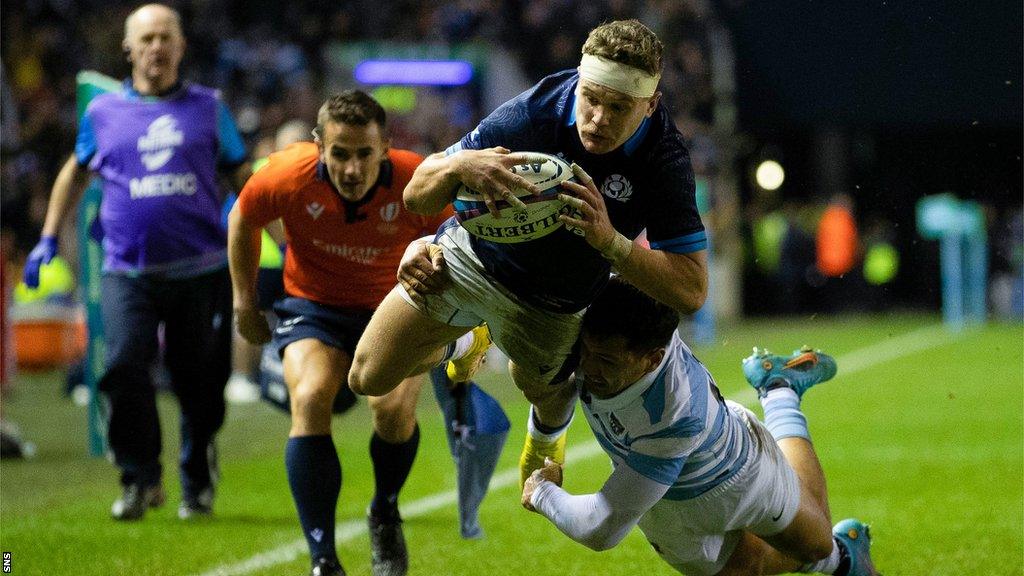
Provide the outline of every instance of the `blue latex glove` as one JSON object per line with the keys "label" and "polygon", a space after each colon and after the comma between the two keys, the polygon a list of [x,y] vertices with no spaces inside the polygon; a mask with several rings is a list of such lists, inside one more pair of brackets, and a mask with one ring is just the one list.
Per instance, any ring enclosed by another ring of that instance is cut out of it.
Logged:
{"label": "blue latex glove", "polygon": [[23,273],[23,278],[25,285],[32,289],[38,288],[39,284],[39,273],[41,265],[47,264],[56,256],[58,244],[56,236],[50,235],[44,235],[29,254],[26,260]]}

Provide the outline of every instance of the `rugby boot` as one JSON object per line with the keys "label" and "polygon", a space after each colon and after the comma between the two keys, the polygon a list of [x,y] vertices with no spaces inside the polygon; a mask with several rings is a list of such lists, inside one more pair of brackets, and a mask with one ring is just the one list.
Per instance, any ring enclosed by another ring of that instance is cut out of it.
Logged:
{"label": "rugby boot", "polygon": [[753,353],[742,361],[743,372],[750,385],[757,390],[759,397],[764,397],[770,389],[786,386],[794,390],[800,398],[810,387],[833,378],[838,370],[834,358],[817,350],[805,346],[788,356],[773,355],[767,350],[754,348]]}
{"label": "rugby boot", "polygon": [[310,576],[346,576],[346,572],[340,563],[336,558],[320,558],[314,563],[310,572]]}
{"label": "rugby boot", "polygon": [[111,510],[112,518],[119,521],[132,521],[142,519],[148,508],[154,508],[162,506],[165,500],[165,494],[161,484],[146,486],[134,483],[123,486],[122,496],[113,503]]}
{"label": "rugby boot", "polygon": [[472,329],[473,341],[470,347],[461,358],[449,361],[446,368],[447,377],[454,383],[461,383],[469,381],[482,364],[491,342],[489,331],[486,323]]}
{"label": "rugby boot", "polygon": [[183,497],[178,509],[178,517],[182,520],[188,520],[196,518],[202,518],[211,516],[213,512],[212,508],[216,492],[216,486],[220,478],[219,458],[216,442],[212,441],[207,446],[207,460],[209,484],[193,493],[188,489],[195,484],[191,482],[183,482]]}
{"label": "rugby boot", "polygon": [[371,548],[371,570],[373,576],[405,576],[408,571],[408,553],[401,525],[401,519],[397,514],[393,517],[379,517],[368,515],[368,524]]}
{"label": "rugby boot", "polygon": [[845,576],[881,576],[874,566],[870,555],[871,539],[869,526],[856,519],[845,519],[836,524],[833,528],[833,535],[846,549],[846,558],[849,562]]}
{"label": "rugby boot", "polygon": [[178,517],[182,520],[188,520],[207,517],[211,516],[213,512],[212,508],[215,492],[213,486],[209,486],[194,495],[188,495],[184,497],[178,509]]}

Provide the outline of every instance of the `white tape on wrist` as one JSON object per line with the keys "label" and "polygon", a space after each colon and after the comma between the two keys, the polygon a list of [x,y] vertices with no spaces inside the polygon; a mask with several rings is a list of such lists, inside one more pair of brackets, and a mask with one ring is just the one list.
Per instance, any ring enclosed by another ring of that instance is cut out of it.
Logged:
{"label": "white tape on wrist", "polygon": [[633,248],[633,242],[620,233],[616,233],[612,241],[601,253],[603,257],[614,265],[622,262],[629,256]]}

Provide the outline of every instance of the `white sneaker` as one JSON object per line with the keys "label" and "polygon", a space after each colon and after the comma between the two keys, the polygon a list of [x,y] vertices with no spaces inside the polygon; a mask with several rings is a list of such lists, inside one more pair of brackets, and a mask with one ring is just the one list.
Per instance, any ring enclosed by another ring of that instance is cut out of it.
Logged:
{"label": "white sneaker", "polygon": [[260,398],[260,391],[258,385],[249,378],[242,374],[234,373],[230,376],[225,388],[225,397],[228,402],[234,404],[249,404],[257,402]]}

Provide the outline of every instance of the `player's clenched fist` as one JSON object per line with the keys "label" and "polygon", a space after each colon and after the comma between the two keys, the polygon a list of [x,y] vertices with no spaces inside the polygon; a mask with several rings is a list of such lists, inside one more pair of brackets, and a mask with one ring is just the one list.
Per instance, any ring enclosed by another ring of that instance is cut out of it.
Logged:
{"label": "player's clenched fist", "polygon": [[563,481],[563,470],[562,465],[554,461],[549,458],[545,458],[545,466],[534,471],[524,484],[521,501],[522,506],[530,511],[536,511],[531,502],[532,494],[543,481],[548,481],[552,482],[558,486],[561,486]]}
{"label": "player's clenched fist", "polygon": [[270,341],[271,335],[267,319],[262,312],[256,309],[243,308],[239,308],[235,310],[235,318],[236,326],[240,335],[247,341],[253,344],[264,344]]}

